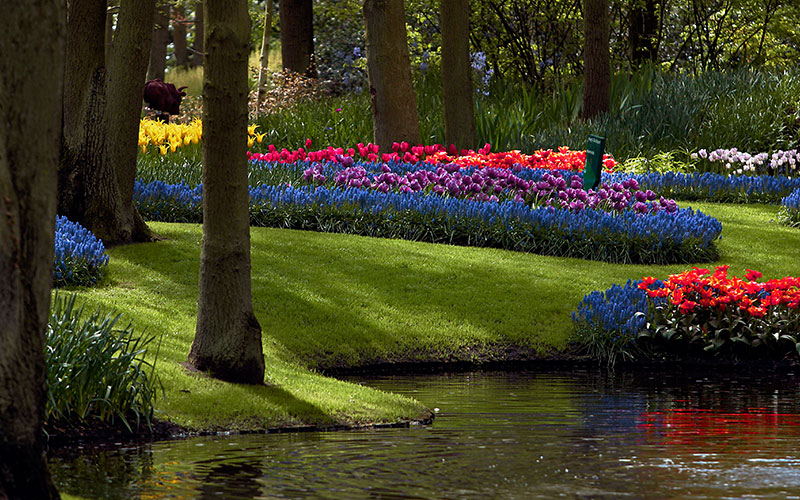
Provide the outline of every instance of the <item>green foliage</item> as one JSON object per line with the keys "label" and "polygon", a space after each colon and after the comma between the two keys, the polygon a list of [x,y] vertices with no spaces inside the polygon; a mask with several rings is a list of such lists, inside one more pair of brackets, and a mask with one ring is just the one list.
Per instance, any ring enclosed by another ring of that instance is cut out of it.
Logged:
{"label": "green foliage", "polygon": [[140,153],[137,158],[137,179],[146,182],[162,181],[168,183],[184,183],[195,185],[202,183],[202,146],[198,144],[189,144],[178,148],[173,152],[163,156],[158,149],[151,146],[145,154]]}
{"label": "green foliage", "polygon": [[682,151],[668,151],[659,153],[650,158],[642,157],[637,157],[629,158],[620,164],[616,170],[638,174],[656,173],[663,174],[669,172],[684,173],[688,173],[693,170],[690,162],[689,153]]}
{"label": "green foliage", "polygon": [[52,424],[89,424],[96,422],[112,423],[119,421],[131,432],[143,422],[150,426],[159,380],[155,372],[155,364],[145,359],[148,348],[155,336],[135,335],[130,324],[122,328],[117,327],[120,316],[113,316],[101,309],[85,314],[83,306],[76,308],[76,294],[66,296],[54,294],[46,338],[47,395],[46,421]]}
{"label": "green foliage", "polygon": [[638,335],[637,342],[643,345],[652,356],[702,357],[706,355],[736,359],[779,359],[800,353],[800,314],[784,306],[771,308],[764,318],[755,317],[735,307],[722,311],[699,307],[689,313],[681,313],[676,306],[666,303],[651,307],[654,314],[653,321]]}

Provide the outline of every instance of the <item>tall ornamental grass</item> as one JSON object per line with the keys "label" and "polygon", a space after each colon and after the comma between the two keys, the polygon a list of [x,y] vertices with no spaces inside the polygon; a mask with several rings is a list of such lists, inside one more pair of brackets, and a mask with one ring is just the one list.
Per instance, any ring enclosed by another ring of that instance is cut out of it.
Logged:
{"label": "tall ornamental grass", "polygon": [[132,325],[118,326],[120,318],[100,309],[88,314],[82,306],[76,306],[76,295],[56,295],[53,299],[46,336],[47,399],[46,410],[46,422],[50,425],[90,425],[97,422],[112,424],[121,423],[131,432],[143,423],[151,425],[155,400],[159,382],[154,372],[154,362],[147,361],[145,357],[154,337],[134,333]]}
{"label": "tall ornamental grass", "polygon": [[[521,150],[527,152],[566,145],[574,149],[584,148],[589,133],[607,137],[607,148],[619,161],[638,156],[651,157],[661,152],[677,150],[695,151],[714,145],[757,151],[773,151],[797,148],[800,141],[800,70],[752,70],[746,68],[722,72],[708,72],[697,75],[664,73],[654,68],[646,68],[632,75],[618,74],[612,78],[610,112],[592,120],[579,120],[582,86],[580,81],[565,82],[548,91],[535,90],[513,82],[497,81],[488,88],[488,96],[481,92],[475,94],[477,136],[474,148],[489,142],[497,150]],[[310,98],[290,106],[276,107],[256,120],[261,130],[267,133],[267,142],[279,147],[298,148],[309,137],[316,144],[334,144],[346,147],[372,140],[372,123],[368,92],[331,98]],[[422,139],[424,143],[444,143],[440,76],[429,70],[426,75],[417,77],[416,89]]]}

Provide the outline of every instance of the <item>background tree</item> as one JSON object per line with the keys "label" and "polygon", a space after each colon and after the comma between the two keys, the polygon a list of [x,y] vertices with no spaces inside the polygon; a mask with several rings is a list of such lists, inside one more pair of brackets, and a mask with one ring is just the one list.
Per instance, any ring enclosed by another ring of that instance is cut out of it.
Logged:
{"label": "background tree", "polygon": [[608,112],[610,97],[610,64],[609,41],[609,0],[584,0],[584,31],[585,35],[584,48],[584,81],[582,117],[591,118],[601,113]]}
{"label": "background tree", "polygon": [[198,370],[210,372],[212,376],[233,382],[262,384],[264,380],[264,361],[261,340],[261,328],[252,310],[250,256],[250,229],[247,148],[248,88],[248,66],[250,26],[246,0],[218,0],[206,3],[206,55],[203,91],[203,235],[201,253],[197,325],[196,334],[188,358],[189,364]]}
{"label": "background tree", "polygon": [[384,150],[389,150],[394,141],[406,141],[412,144],[420,143],[419,119],[411,74],[403,0],[364,0],[363,5],[366,33],[367,66],[372,109],[374,138],[376,143]]}
{"label": "background tree", "polygon": [[185,16],[185,7],[181,1],[172,6],[172,38],[174,47],[175,65],[179,68],[187,68],[189,64],[187,41],[187,24]]}
{"label": "background tree", "polygon": [[157,0],[153,20],[153,32],[151,36],[151,45],[149,57],[149,66],[147,72],[147,80],[158,79],[164,80],[166,67],[167,49],[170,42],[170,37],[169,30],[171,6],[169,0]]}
{"label": "background tree", "polygon": [[311,77],[316,76],[314,61],[313,10],[312,0],[280,0],[279,7],[282,63],[284,69]]}
{"label": "background tree", "polygon": [[272,22],[274,6],[273,0],[265,0],[265,15],[260,56],[260,61],[257,88],[257,108],[259,108],[264,98],[266,91],[270,45],[270,41],[272,29]]}
{"label": "background tree", "polygon": [[108,139],[106,146],[106,157],[115,173],[120,192],[121,210],[125,219],[126,241],[148,241],[153,237],[133,204],[133,192],[135,180],[138,149],[138,134],[146,73],[151,43],[152,23],[155,7],[155,0],[121,0],[118,26],[109,67],[107,112],[106,116]]}
{"label": "background tree", "polygon": [[475,126],[474,103],[469,47],[469,0],[441,0],[441,9],[440,18],[442,34],[442,69],[445,133],[445,142],[461,148],[473,148],[475,140]]}
{"label": "background tree", "polygon": [[198,0],[195,2],[194,13],[194,35],[192,49],[191,67],[203,66],[204,56],[205,51],[204,46],[205,37],[204,34],[205,30],[204,23],[204,15],[203,0]]}
{"label": "background tree", "polygon": [[629,26],[630,54],[632,65],[637,68],[646,62],[653,62],[657,61],[659,18],[659,2],[655,0],[631,0],[629,12]]}
{"label": "background tree", "polygon": [[45,330],[48,322],[52,276],[56,198],[56,176],[59,159],[61,128],[65,9],[62,1],[37,0],[28,2],[9,2],[3,6],[4,27],[0,32],[0,114],[0,204],[2,210],[0,229],[0,380],[0,498],[19,499],[38,499],[59,498],[49,475],[45,458],[42,427],[45,409]]}

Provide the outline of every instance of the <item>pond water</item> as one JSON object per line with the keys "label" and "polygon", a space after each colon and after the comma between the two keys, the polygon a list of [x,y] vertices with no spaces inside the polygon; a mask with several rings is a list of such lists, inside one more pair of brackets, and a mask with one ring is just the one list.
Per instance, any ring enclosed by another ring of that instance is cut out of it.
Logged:
{"label": "pond water", "polygon": [[303,498],[524,499],[543,498],[594,499],[749,498],[800,499],[800,377],[790,373],[781,376],[743,375],[696,375],[675,373],[537,372],[488,372],[359,378],[366,385],[409,395],[438,410],[434,425],[361,431],[207,437],[76,454],[63,449],[50,458],[53,475],[60,490],[89,498],[204,498],[246,499]]}

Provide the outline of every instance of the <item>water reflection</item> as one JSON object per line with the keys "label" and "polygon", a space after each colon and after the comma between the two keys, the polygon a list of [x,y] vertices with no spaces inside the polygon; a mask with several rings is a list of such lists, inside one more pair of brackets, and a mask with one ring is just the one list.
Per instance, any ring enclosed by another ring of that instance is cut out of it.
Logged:
{"label": "water reflection", "polygon": [[366,385],[407,394],[441,410],[433,426],[351,432],[287,434],[259,436],[211,437],[75,456],[62,452],[51,459],[55,477],[62,490],[92,498],[388,498],[635,498],[800,498],[800,454],[795,450],[800,436],[800,387],[795,375],[714,377],[669,373],[562,373],[518,372],[510,373],[470,373],[362,379]]}

